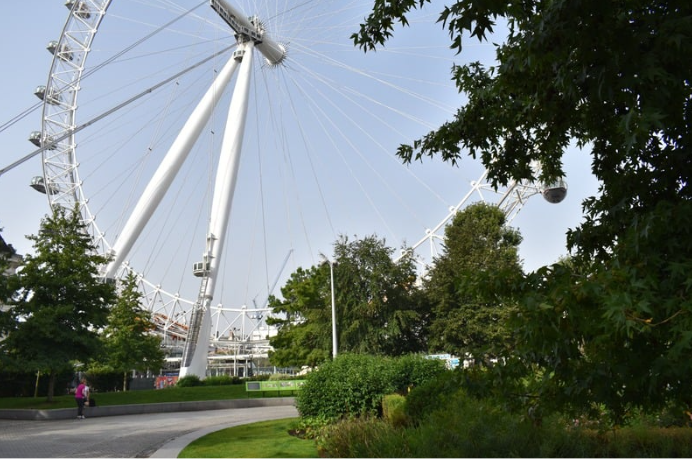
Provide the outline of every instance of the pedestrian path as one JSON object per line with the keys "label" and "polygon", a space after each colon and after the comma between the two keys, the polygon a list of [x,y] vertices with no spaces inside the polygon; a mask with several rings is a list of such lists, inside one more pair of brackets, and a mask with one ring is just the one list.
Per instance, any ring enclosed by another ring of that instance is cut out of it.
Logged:
{"label": "pedestrian path", "polygon": [[192,411],[164,412],[154,412],[113,416],[92,417],[82,420],[76,418],[76,414],[69,419],[47,420],[30,420],[0,419],[0,457],[68,458],[83,457],[176,457],[183,448],[193,440],[209,433],[229,427],[261,421],[294,417],[299,415],[292,402],[284,405]]}

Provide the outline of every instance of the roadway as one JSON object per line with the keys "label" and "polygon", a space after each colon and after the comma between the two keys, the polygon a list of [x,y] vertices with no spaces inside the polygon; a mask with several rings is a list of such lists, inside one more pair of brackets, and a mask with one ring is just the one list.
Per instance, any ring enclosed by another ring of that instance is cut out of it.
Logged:
{"label": "roadway", "polygon": [[273,406],[159,413],[96,417],[84,419],[28,420],[0,419],[0,457],[66,458],[89,457],[116,457],[127,458],[168,457],[175,458],[184,447],[196,438],[224,428],[266,420],[280,419],[299,416],[293,405]]}

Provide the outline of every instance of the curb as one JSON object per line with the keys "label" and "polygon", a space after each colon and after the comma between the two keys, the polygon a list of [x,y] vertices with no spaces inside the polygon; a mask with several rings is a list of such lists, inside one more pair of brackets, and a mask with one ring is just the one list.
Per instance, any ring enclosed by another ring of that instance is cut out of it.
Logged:
{"label": "curb", "polygon": [[[278,397],[276,398],[217,400],[205,401],[172,402],[149,404],[142,404],[84,407],[86,418],[97,417],[153,413],[195,411],[240,408],[262,407],[295,405],[295,397]],[[76,417],[77,407],[69,408],[46,410],[20,409],[0,409],[0,419],[19,420],[56,420],[71,419]]]}

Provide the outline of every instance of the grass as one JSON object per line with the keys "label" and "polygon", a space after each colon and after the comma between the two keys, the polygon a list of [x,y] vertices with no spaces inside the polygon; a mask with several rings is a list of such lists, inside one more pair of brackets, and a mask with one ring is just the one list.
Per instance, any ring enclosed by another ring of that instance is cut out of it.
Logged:
{"label": "grass", "polygon": [[[244,384],[236,385],[185,387],[175,387],[157,390],[150,390],[119,392],[106,392],[93,394],[98,406],[159,403],[169,402],[192,401],[220,400],[244,398],[248,397]],[[50,409],[71,408],[75,407],[74,395],[61,395],[54,397],[53,402],[47,402],[45,397],[6,397],[0,398],[0,409]],[[266,393],[270,397],[274,395]],[[257,397],[253,393],[253,398]]]}
{"label": "grass", "polygon": [[209,434],[194,441],[182,450],[178,456],[180,458],[192,458],[196,457],[213,458],[254,458],[258,457],[269,458],[315,458],[319,457],[315,441],[303,439],[290,435],[289,431],[297,427],[300,418],[290,418],[277,420],[260,422],[228,428]]}

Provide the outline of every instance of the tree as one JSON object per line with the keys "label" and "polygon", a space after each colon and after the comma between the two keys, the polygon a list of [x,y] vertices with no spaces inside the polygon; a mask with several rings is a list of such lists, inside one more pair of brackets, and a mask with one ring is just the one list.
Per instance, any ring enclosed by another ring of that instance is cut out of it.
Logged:
{"label": "tree", "polygon": [[432,351],[444,351],[463,357],[470,355],[478,362],[490,362],[511,346],[511,332],[507,323],[511,312],[516,310],[516,305],[511,298],[501,296],[493,286],[495,282],[515,278],[522,274],[518,253],[521,237],[517,231],[505,225],[505,215],[498,207],[484,203],[477,203],[467,207],[456,215],[451,223],[445,228],[444,253],[436,259],[425,284],[425,290],[433,305],[434,315],[430,328],[430,346]]}
{"label": "tree", "polygon": [[[16,276],[10,262],[12,257],[16,255],[14,248],[10,245],[5,243],[4,239],[0,235],[0,340],[4,339],[5,335],[13,328],[16,322],[16,318],[14,312],[11,307],[13,297],[16,293]],[[0,369],[5,369],[9,364],[5,351],[0,354]]]}
{"label": "tree", "polygon": [[516,318],[516,328],[520,344],[513,363],[529,371],[538,368],[551,377],[543,378],[533,394],[546,405],[567,408],[577,413],[590,411],[599,406],[607,406],[616,421],[621,421],[631,407],[661,408],[670,406],[682,416],[692,403],[692,397],[689,392],[689,380],[692,375],[688,356],[692,346],[690,286],[692,282],[690,259],[673,251],[682,249],[681,240],[691,241],[692,233],[688,225],[667,226],[661,222],[675,222],[671,205],[666,212],[652,212],[649,218],[624,233],[609,260],[588,265],[559,263],[530,274],[517,289],[522,298],[521,316]]}
{"label": "tree", "polygon": [[[415,284],[416,275],[412,261],[408,256],[396,263],[391,259],[392,249],[387,247],[384,241],[372,236],[350,242],[344,236],[335,243],[334,278],[339,352],[367,353],[394,356],[426,349],[424,327],[427,319],[422,296]],[[269,340],[274,350],[269,356],[273,364],[283,366],[317,365],[330,357],[332,346],[330,267],[327,262],[307,270],[299,268],[281,290],[283,300],[274,297],[269,300],[276,317],[268,319],[268,324],[278,326],[278,334]]]}
{"label": "tree", "polygon": [[335,245],[335,281],[337,288],[337,309],[340,351],[395,356],[427,350],[425,331],[429,315],[427,305],[416,284],[417,278],[413,258],[407,255],[395,263],[392,259],[393,249],[386,246],[385,241],[373,235],[351,242],[344,236]]}
{"label": "tree", "polygon": [[157,327],[152,320],[150,311],[142,308],[140,302],[142,296],[138,289],[136,274],[129,273],[123,282],[122,289],[115,304],[111,309],[108,318],[108,324],[102,332],[103,347],[105,351],[105,364],[116,371],[120,371],[123,375],[123,391],[127,391],[127,375],[130,370],[146,371],[148,369],[159,370],[163,365],[165,356],[161,348],[161,338],[153,333]]}
{"label": "tree", "polygon": [[[452,68],[454,80],[469,100],[449,122],[410,145],[400,146],[399,153],[405,162],[438,155],[455,164],[464,153],[480,156],[495,184],[533,177],[533,161],[542,164],[540,179],[548,182],[563,174],[561,158],[570,143],[590,152],[593,173],[601,181],[600,194],[584,201],[585,222],[568,233],[567,246],[574,254],[572,266],[555,265],[530,274],[515,292],[523,297],[517,323],[523,346],[518,360],[545,375],[540,399],[564,405],[602,403],[619,415],[634,405],[654,408],[671,402],[681,409],[692,402],[686,384],[692,377],[692,361],[684,357],[692,351],[692,302],[690,298],[692,247],[690,242],[692,157],[690,153],[692,105],[692,3],[685,0],[561,1],[534,0],[505,2],[460,0],[442,9],[439,20],[449,32],[452,46],[461,52],[467,35],[485,41],[499,17],[507,21],[507,41],[496,45],[498,65],[488,69],[477,63]],[[407,26],[406,14],[431,2],[427,0],[408,0],[393,3],[379,1],[353,38],[365,51],[386,43],[397,21]]]}
{"label": "tree", "polygon": [[16,280],[16,276],[11,268],[11,259],[17,254],[12,246],[5,243],[4,239],[0,236],[0,339],[4,336],[8,329],[12,327],[15,321],[10,307],[15,291],[16,286],[13,285]]}
{"label": "tree", "polygon": [[99,331],[106,323],[109,305],[115,300],[114,287],[101,281],[97,276],[99,267],[108,261],[106,257],[96,254],[94,245],[76,208],[70,212],[62,208],[56,208],[51,216],[47,216],[42,220],[38,235],[33,235],[26,237],[34,242],[35,255],[26,254],[24,264],[17,274],[18,290],[12,311],[16,319],[5,340],[0,343],[3,351],[22,368],[49,374],[48,401],[52,401],[55,388],[55,377],[60,370],[71,367],[74,361],[86,362],[100,351]]}
{"label": "tree", "polygon": [[315,366],[328,359],[331,351],[331,318],[329,296],[325,296],[323,286],[329,282],[329,275],[323,267],[312,267],[308,270],[299,267],[290,277],[285,286],[280,289],[284,300],[271,296],[269,304],[275,316],[267,318],[267,324],[276,326],[278,330],[277,335],[269,339],[273,350],[269,355],[272,364],[280,366]]}

